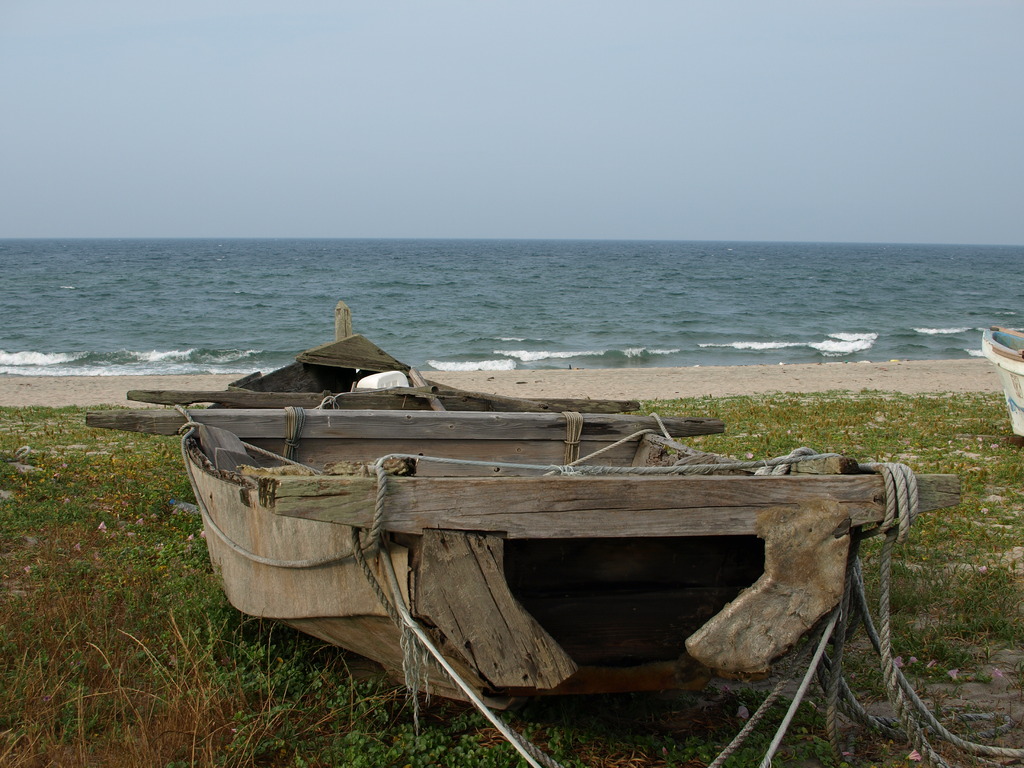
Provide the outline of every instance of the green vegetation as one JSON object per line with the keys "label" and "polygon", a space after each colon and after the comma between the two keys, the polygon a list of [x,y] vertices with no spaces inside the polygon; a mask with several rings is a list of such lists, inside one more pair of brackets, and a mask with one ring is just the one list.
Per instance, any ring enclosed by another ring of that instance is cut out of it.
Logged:
{"label": "green vegetation", "polygon": [[[83,409],[0,408],[0,766],[516,766],[522,762],[485,721],[464,704],[434,699],[424,705],[417,735],[407,694],[377,674],[364,660],[276,624],[241,616],[227,604],[207,560],[200,519],[170,502],[191,499],[176,439],[87,429]],[[999,395],[905,396],[829,393],[652,402],[644,406],[663,415],[715,416],[727,422],[727,434],[693,439],[693,446],[739,458],[781,456],[802,445],[868,460],[905,462],[921,473],[955,473],[963,479],[961,507],[921,515],[894,571],[894,645],[916,684],[937,686],[943,703],[957,698],[962,687],[1009,680],[1011,693],[1021,696],[1024,575],[1024,450],[1009,439],[1008,421]],[[764,693],[737,683],[693,695],[595,696],[533,701],[505,718],[566,766],[704,766],[729,741]],[[806,703],[790,730],[779,763],[835,764],[824,736],[822,714]],[[852,728],[850,765],[907,765],[908,747]],[[871,656],[856,652],[851,665],[854,686],[875,700],[882,694]],[[757,764],[777,719],[728,764]],[[871,577],[878,540],[865,544],[866,572]]]}

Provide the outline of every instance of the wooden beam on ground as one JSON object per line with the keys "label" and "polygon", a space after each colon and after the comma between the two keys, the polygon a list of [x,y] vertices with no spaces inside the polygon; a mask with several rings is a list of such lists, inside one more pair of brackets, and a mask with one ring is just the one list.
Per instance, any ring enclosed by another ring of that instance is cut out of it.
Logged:
{"label": "wooden beam on ground", "polygon": [[[881,475],[738,476],[646,476],[436,477],[397,477],[388,479],[384,510],[384,527],[387,531],[415,534],[435,528],[496,533],[508,538],[589,538],[724,535],[754,535],[757,514],[768,507],[791,507],[825,498],[837,501],[855,526],[882,521],[885,513],[885,486]],[[373,478],[318,476],[272,478],[261,489],[261,496],[276,514],[369,528],[374,518],[377,484]],[[954,506],[959,502],[959,478],[954,475],[918,475],[921,511]]]}
{"label": "wooden beam on ground", "polygon": [[[496,440],[565,440],[565,418],[559,414],[549,413],[361,410],[307,410],[303,438],[389,439]],[[195,409],[189,413],[195,421],[232,431],[241,439],[262,438],[279,438],[285,435],[285,411],[273,409]],[[86,416],[86,424],[92,427],[168,435],[176,434],[185,419],[176,410],[149,409],[89,411]],[[613,442],[645,429],[660,429],[654,418],[616,414],[585,414],[583,436],[587,440]],[[661,418],[672,435],[685,436],[722,433],[725,424],[719,419],[693,417]]]}

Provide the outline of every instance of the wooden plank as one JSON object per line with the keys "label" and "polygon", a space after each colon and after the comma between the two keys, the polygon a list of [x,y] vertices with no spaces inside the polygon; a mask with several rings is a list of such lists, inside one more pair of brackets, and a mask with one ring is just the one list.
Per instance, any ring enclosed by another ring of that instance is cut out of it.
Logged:
{"label": "wooden plank", "polygon": [[639,401],[631,400],[568,398],[550,398],[538,399],[509,397],[488,393],[455,389],[432,384],[427,380],[448,410],[479,410],[509,412],[544,412],[561,413],[565,411],[577,411],[583,413],[622,413],[641,409]]}
{"label": "wooden plank", "polygon": [[[565,440],[565,419],[560,414],[542,413],[504,413],[361,410],[307,410],[302,437],[385,439],[470,439],[522,440],[538,439]],[[190,411],[194,420],[231,431],[243,439],[264,437],[277,438],[285,434],[285,414],[283,410],[259,409],[201,409]],[[86,414],[86,424],[93,427],[173,435],[184,422],[184,417],[176,411],[156,409],[91,411]],[[618,414],[585,414],[583,437],[590,440],[613,442],[643,429],[659,429],[653,418]],[[680,436],[721,433],[725,426],[719,419],[693,418],[662,418],[670,433]]]}
{"label": "wooden plank", "polygon": [[208,390],[128,390],[126,397],[132,401],[168,405],[189,405],[197,403],[213,403],[233,407],[256,408],[281,408],[288,406],[311,408],[318,407],[326,395],[322,393],[289,393],[263,392],[234,389],[212,391]]}
{"label": "wooden plank", "polygon": [[579,665],[625,666],[676,659],[685,653],[685,640],[739,594],[742,588],[731,586],[682,586],[657,590],[631,589],[627,586],[618,585],[602,593],[582,594],[578,592],[534,598],[522,598],[523,605]]}
{"label": "wooden plank", "polygon": [[826,458],[805,460],[793,464],[790,468],[790,472],[796,474],[859,474],[859,463],[854,459],[844,456],[831,456]]}
{"label": "wooden plank", "polygon": [[404,372],[408,370],[409,366],[399,361],[361,335],[355,334],[337,341],[315,347],[300,353],[296,357],[297,362],[321,366],[375,371],[400,370]]}
{"label": "wooden plank", "polygon": [[344,301],[340,301],[336,304],[335,311],[335,340],[339,341],[353,335],[352,320],[352,314],[350,309]]}
{"label": "wooden plank", "polygon": [[231,452],[245,454],[246,448],[240,439],[232,432],[205,424],[201,424],[197,430],[199,440],[203,450],[208,456],[213,456],[216,449],[221,448]]}
{"label": "wooden plank", "polygon": [[342,392],[349,391],[356,377],[356,372],[351,369],[309,365],[299,362],[295,362],[267,374],[243,380],[245,389],[252,391],[269,392],[295,392],[318,393],[326,390],[332,392]]}
{"label": "wooden plank", "polygon": [[738,675],[763,675],[769,672],[773,661],[786,653],[827,613],[837,605],[843,594],[850,538],[835,535],[835,531],[847,522],[846,510],[828,498],[791,508],[768,508],[758,514],[757,534],[765,540],[765,570],[756,583],[737,597],[686,640],[686,649],[691,656],[719,674]]}
{"label": "wooden plank", "polygon": [[453,648],[457,649],[476,670],[496,687],[511,686],[553,688],[577,671],[575,663],[511,594],[504,577],[502,541],[495,537],[434,530],[424,532],[417,576],[415,607],[417,614],[426,618],[443,632]]}
{"label": "wooden plank", "polygon": [[429,410],[427,398],[437,397],[447,410],[476,411],[562,412],[566,410],[574,410],[585,413],[618,413],[640,409],[638,401],[565,399],[547,400],[534,400],[435,387],[425,390],[409,387],[334,393],[329,390],[318,392],[271,392],[240,389],[214,390],[128,390],[127,400],[167,405],[205,403],[213,403],[235,408],[282,408],[288,406],[317,408],[325,396],[336,394],[334,409],[348,409]]}
{"label": "wooden plank", "polygon": [[[541,465],[548,467],[562,464],[564,460],[564,444],[559,440],[498,440],[476,439],[465,440],[449,439],[360,439],[342,440],[303,437],[298,454],[300,461],[319,467],[334,461],[352,461],[371,462],[381,456],[393,453],[488,462],[494,465],[461,464],[426,461],[420,463],[417,476],[476,476],[537,475],[549,470],[532,469],[528,466],[499,466],[498,463],[513,463],[517,465]],[[635,442],[631,441],[612,448],[587,463],[604,466],[627,465],[634,450]],[[252,444],[281,455],[285,451],[283,437],[275,439],[249,438]],[[582,440],[581,455],[586,455],[610,446],[606,441]]]}
{"label": "wooden plank", "polygon": [[[415,367],[409,367],[407,373],[411,383],[416,387],[427,388],[429,385],[420,372]],[[447,409],[440,399],[430,392],[425,398],[431,410],[436,411],[446,411]]]}
{"label": "wooden plank", "polygon": [[[841,504],[854,526],[877,522],[884,518],[884,481],[879,475],[739,476],[612,476],[594,477],[562,476],[486,478],[396,478],[389,480],[385,502],[385,530],[415,534],[433,528],[501,533],[506,538],[585,538],[724,535],[753,535],[758,512],[770,506],[791,507],[814,500],[832,499]],[[320,477],[277,478],[263,496],[276,514],[369,528],[374,514],[376,482],[371,479]],[[952,475],[918,475],[921,510],[954,506],[959,500],[959,477]]]}

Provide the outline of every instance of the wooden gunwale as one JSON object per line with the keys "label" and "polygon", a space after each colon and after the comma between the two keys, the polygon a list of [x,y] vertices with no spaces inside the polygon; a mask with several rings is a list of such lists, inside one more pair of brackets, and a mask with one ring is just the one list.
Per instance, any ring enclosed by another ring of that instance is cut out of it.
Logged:
{"label": "wooden gunwale", "polygon": [[[884,479],[878,475],[738,476],[732,475],[652,476],[621,475],[591,476],[491,477],[394,477],[387,480],[383,521],[385,531],[415,535],[429,528],[497,533],[510,539],[647,537],[725,535],[754,535],[757,513],[768,507],[794,507],[815,499],[828,498],[839,502],[848,513],[853,527],[880,522],[885,516]],[[261,498],[273,514],[361,527],[372,526],[378,485],[375,478],[318,476],[268,478],[261,480]],[[922,511],[951,506],[958,501],[959,479],[953,475],[918,475]]]}
{"label": "wooden gunwale", "polygon": [[988,342],[993,353],[1001,357],[1017,363],[1024,361],[1024,349],[1020,349],[1008,346],[995,338],[994,334],[999,333],[1019,339],[1024,343],[1024,335],[1020,332],[997,326],[990,326],[990,333],[983,336],[984,340]]}

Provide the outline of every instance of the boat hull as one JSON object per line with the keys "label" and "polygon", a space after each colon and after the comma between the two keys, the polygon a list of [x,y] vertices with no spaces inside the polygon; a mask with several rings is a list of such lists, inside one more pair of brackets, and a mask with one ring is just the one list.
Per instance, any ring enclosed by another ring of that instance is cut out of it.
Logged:
{"label": "boat hull", "polygon": [[1004,394],[1012,430],[1016,435],[1024,436],[1024,354],[1024,333],[994,328],[984,332],[982,342],[982,351],[986,358],[995,366]]}
{"label": "boat hull", "polygon": [[[662,436],[656,425],[679,435],[721,432],[722,424],[708,419],[573,414],[367,411],[309,411],[296,428],[281,411],[211,409],[188,412],[191,429],[183,440],[186,469],[203,517],[209,554],[231,604],[246,614],[275,620],[379,662],[396,680],[404,677],[403,631],[392,618],[400,604],[466,685],[497,703],[521,696],[701,688],[714,676],[761,677],[840,601],[852,528],[880,523],[886,516],[886,481],[846,457],[826,456],[793,466],[789,475],[760,475]],[[88,414],[89,425],[173,435],[187,414],[148,410]],[[960,499],[956,477],[918,476],[921,511],[951,506]],[[436,667],[428,664],[416,685],[460,699],[459,689]],[[586,471],[559,466],[577,451],[587,458]],[[381,544],[357,558],[357,532],[367,540]],[[716,474],[677,472],[679,464],[713,468]],[[288,443],[301,466],[279,458]]]}
{"label": "boat hull", "polygon": [[[712,671],[686,654],[685,639],[759,576],[764,549],[754,537],[715,537],[672,539],[514,541],[477,533],[431,531],[388,544],[392,566],[401,579],[402,598],[420,621],[431,628],[447,660],[470,685],[497,707],[524,696],[704,688]],[[231,605],[248,615],[280,621],[310,635],[373,660],[394,680],[403,680],[402,634],[352,555],[352,526],[276,514],[255,482],[211,468],[195,445],[187,452],[189,477],[204,514],[204,532],[211,560]],[[435,694],[464,699],[458,688],[432,664],[422,684]],[[369,558],[376,580],[387,591],[388,577],[378,560]],[[314,567],[296,567],[321,560],[330,561]]]}

